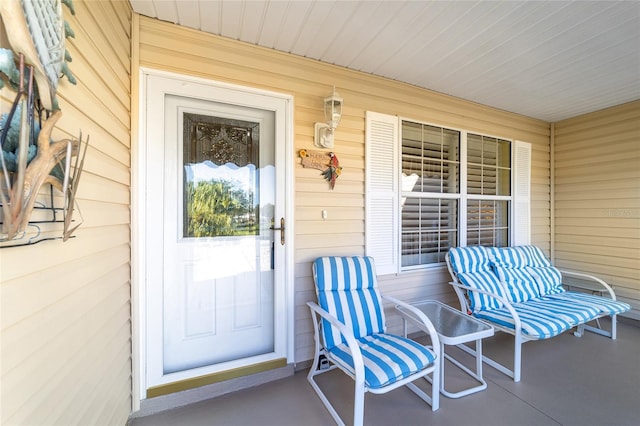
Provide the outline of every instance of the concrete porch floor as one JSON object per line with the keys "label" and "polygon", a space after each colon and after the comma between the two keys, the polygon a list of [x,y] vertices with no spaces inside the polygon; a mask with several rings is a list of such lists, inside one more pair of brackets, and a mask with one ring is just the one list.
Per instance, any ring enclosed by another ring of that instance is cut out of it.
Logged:
{"label": "concrete porch floor", "polygon": [[[522,381],[518,383],[485,364],[484,376],[488,383],[487,390],[458,399],[441,396],[440,409],[436,412],[406,388],[401,388],[384,395],[367,394],[365,400],[365,425],[414,425],[543,426],[547,425],[584,426],[640,426],[640,321],[620,318],[618,322],[618,338],[614,341],[587,331],[581,339],[567,332],[550,340],[528,342],[523,347]],[[130,419],[130,426],[260,425],[297,426],[333,425],[333,420],[307,381],[305,369],[290,377],[156,414]],[[339,371],[334,371],[318,377],[321,386],[347,425],[352,421],[353,381]],[[512,365],[513,337],[500,333],[484,341],[484,353],[499,361]],[[445,366],[447,390],[454,391],[476,384],[449,363]],[[455,348],[447,348],[448,352],[471,368],[474,364],[472,357]],[[603,327],[608,328],[609,324],[603,322]]]}

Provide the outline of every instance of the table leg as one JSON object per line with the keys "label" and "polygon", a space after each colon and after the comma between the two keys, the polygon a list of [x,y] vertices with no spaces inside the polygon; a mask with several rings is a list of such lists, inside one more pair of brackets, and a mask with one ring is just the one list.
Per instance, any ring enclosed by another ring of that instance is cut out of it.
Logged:
{"label": "table leg", "polygon": [[476,339],[476,373],[477,373],[476,377],[479,381],[483,382],[483,373],[482,368],[483,364],[482,345],[482,339],[478,339],[477,341]]}
{"label": "table leg", "polygon": [[440,343],[440,391],[443,395],[447,393],[444,387],[445,379],[445,345],[442,343]]}
{"label": "table leg", "polygon": [[[475,353],[476,361],[476,372],[472,371],[449,355],[444,352],[444,345],[441,344],[441,391],[442,394],[450,398],[457,398],[481,391],[487,388],[487,384],[482,375],[482,344],[481,339],[476,340],[476,349]],[[468,375],[480,383],[480,385],[457,392],[449,392],[445,390],[445,381],[444,370],[445,358],[446,358]]]}

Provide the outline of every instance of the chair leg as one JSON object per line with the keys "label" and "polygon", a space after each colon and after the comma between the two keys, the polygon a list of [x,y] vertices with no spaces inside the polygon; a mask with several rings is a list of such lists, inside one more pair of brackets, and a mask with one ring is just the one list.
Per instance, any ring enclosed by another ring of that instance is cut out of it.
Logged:
{"label": "chair leg", "polygon": [[364,423],[364,394],[365,396],[364,387],[364,382],[362,381],[356,380],[355,384],[354,401],[354,411],[353,426],[362,426]]}
{"label": "chair leg", "polygon": [[[441,379],[441,369],[437,366],[432,373],[432,393],[431,400],[432,411],[437,411],[439,408],[440,390],[442,377]],[[436,362],[440,362],[440,360],[436,360]],[[444,363],[440,364],[441,365]]]}
{"label": "chair leg", "polygon": [[318,362],[319,356],[317,356],[318,359],[314,359],[313,364],[309,371],[307,378],[312,387],[322,402],[325,407],[329,412],[338,426],[346,426],[342,420],[327,398],[322,391],[319,386],[315,381],[314,377],[329,370],[322,371],[318,370]]}
{"label": "chair leg", "polygon": [[613,340],[615,340],[617,336],[617,315],[615,314],[611,316],[611,334],[610,338]]}
{"label": "chair leg", "polygon": [[522,339],[519,333],[514,336],[515,337],[514,350],[514,361],[513,378],[514,382],[519,382],[521,377],[521,368],[522,346]]}
{"label": "chair leg", "polygon": [[308,374],[307,379],[325,407],[339,426],[344,426],[344,423],[316,382],[314,378],[317,375],[327,372],[335,368],[335,366],[333,366],[328,369],[320,370],[320,356],[325,353],[319,341],[319,333],[317,317],[314,311],[312,309],[312,316],[314,327],[315,345],[313,361]]}

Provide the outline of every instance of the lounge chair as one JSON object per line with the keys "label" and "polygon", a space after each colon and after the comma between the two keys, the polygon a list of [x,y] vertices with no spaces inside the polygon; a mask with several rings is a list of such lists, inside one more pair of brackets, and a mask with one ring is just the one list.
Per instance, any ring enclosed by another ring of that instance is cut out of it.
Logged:
{"label": "lounge chair", "polygon": [[[478,246],[450,248],[445,260],[454,281],[450,282],[457,294],[461,310],[486,322],[496,330],[515,335],[513,370],[485,356],[484,361],[519,382],[521,375],[521,347],[523,343],[534,340],[548,339],[575,328],[574,335],[581,337],[585,329],[616,339],[616,316],[629,310],[631,305],[616,300],[615,293],[607,283],[597,277],[575,272],[561,271],[553,267],[542,251],[537,247],[529,245],[503,248]],[[567,291],[566,287],[572,278],[589,281],[591,292],[605,293],[608,297],[581,292]],[[590,324],[606,316],[611,317],[611,331],[601,329]]]}

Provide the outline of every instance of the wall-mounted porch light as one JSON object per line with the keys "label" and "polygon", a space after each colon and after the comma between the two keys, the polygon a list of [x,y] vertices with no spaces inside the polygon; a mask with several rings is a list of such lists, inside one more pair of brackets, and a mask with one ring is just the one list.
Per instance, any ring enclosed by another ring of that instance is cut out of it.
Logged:
{"label": "wall-mounted porch light", "polygon": [[325,148],[333,148],[334,144],[334,132],[341,118],[343,107],[343,98],[338,95],[334,85],[332,95],[324,99],[324,112],[326,123],[315,123],[315,134],[314,143],[316,147]]}

